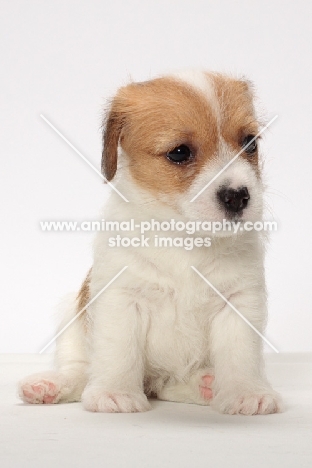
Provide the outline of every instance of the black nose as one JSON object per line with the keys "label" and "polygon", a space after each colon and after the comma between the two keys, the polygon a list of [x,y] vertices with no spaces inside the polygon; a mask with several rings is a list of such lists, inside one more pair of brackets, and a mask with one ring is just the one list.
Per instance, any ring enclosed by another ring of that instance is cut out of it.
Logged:
{"label": "black nose", "polygon": [[250,196],[247,187],[242,187],[236,190],[229,188],[223,187],[217,192],[217,196],[223,207],[225,207],[227,211],[234,212],[232,213],[237,213],[241,211],[247,207]]}

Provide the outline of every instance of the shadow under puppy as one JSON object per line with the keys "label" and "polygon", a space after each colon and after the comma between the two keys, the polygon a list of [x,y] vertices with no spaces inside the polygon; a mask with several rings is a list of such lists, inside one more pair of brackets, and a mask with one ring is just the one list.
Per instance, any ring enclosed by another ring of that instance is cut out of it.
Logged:
{"label": "shadow under puppy", "polygon": [[[261,339],[191,267],[195,268],[262,333],[266,319],[266,303],[263,234],[256,231],[219,231],[212,235],[210,248],[203,245],[188,249],[167,245],[160,248],[151,242],[149,246],[127,247],[109,247],[110,232],[102,231],[97,233],[94,245],[94,262],[78,295],[67,309],[60,328],[67,324],[89,301],[127,265],[127,269],[85,310],[57,340],[55,371],[47,371],[27,377],[19,383],[19,395],[27,403],[51,403],[81,401],[86,410],[104,412],[135,412],[151,409],[147,396],[156,395],[159,399],[211,406],[220,412],[232,414],[266,414],[281,411],[280,398],[267,381],[264,371]],[[254,108],[250,82],[214,73],[193,71],[180,73],[122,87],[113,99],[104,124],[102,171],[108,181],[114,180],[114,184],[129,202],[112,191],[103,216],[106,220],[121,222],[135,220],[137,228],[125,234],[133,238],[140,235],[139,223],[153,219],[161,222],[175,220],[184,222],[197,221],[262,221],[263,189],[259,165],[257,140],[251,142],[260,130]],[[248,146],[224,171],[224,167],[249,142]],[[166,231],[166,238],[175,237],[177,232]],[[199,229],[198,236],[203,239],[208,235]],[[197,195],[213,179],[204,191]]]}

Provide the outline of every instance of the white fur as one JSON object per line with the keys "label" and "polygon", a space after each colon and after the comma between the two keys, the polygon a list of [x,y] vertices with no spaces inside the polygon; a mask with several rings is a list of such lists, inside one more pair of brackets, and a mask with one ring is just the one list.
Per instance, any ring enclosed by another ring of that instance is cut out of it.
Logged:
{"label": "white fur", "polygon": [[[90,287],[92,298],[127,264],[129,268],[89,307],[85,317],[77,319],[59,338],[57,348],[58,374],[25,378],[20,385],[20,395],[26,402],[45,402],[36,384],[51,381],[55,386],[55,401],[73,401],[81,398],[85,408],[92,411],[117,412],[145,411],[151,408],[144,392],[157,395],[160,399],[209,405],[224,413],[264,414],[282,410],[280,400],[267,381],[263,371],[262,342],[258,335],[224,303],[190,267],[194,265],[259,331],[263,332],[266,318],[266,299],[263,262],[264,254],[261,236],[255,231],[229,236],[215,236],[211,247],[204,250],[200,248],[188,251],[182,248],[108,248],[108,239],[113,233],[101,232],[97,234],[94,245],[94,260]],[[224,217],[215,197],[217,187],[225,183],[234,188],[247,184],[252,199],[244,215],[247,220],[259,220],[262,216],[262,185],[249,164],[241,159],[236,161],[191,204],[190,199],[234,156],[222,140],[213,163],[207,165],[184,195],[155,200],[152,195],[138,186],[131,177],[126,163],[119,168],[118,187],[131,203],[126,203],[113,191],[103,214],[104,219],[122,221],[133,218],[137,221],[150,219],[167,220],[173,218],[183,220],[204,218],[218,220]],[[211,402],[202,397],[202,376],[214,374],[215,379],[212,385],[213,397]],[[209,89],[209,99],[213,99],[211,85],[204,86],[201,74],[193,81],[189,80],[203,92]],[[64,319],[64,324],[71,319],[75,310],[74,304]],[[167,231],[166,236],[177,235]],[[136,236],[137,232],[126,234]]]}

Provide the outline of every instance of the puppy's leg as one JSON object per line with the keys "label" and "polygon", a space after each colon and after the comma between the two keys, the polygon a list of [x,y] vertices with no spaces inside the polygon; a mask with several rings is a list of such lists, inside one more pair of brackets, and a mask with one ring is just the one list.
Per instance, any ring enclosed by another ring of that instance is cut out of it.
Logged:
{"label": "puppy's leg", "polygon": [[[57,370],[45,371],[28,376],[20,381],[18,385],[18,390],[20,398],[27,403],[44,403],[48,404],[62,402],[80,401],[82,392],[86,384],[87,379],[86,374],[87,360],[86,356],[85,317],[80,316],[69,326],[57,340],[55,362]],[[71,300],[71,303],[67,310],[59,329],[61,330],[77,313],[77,300]]]}
{"label": "puppy's leg", "polygon": [[146,333],[146,310],[132,292],[127,292],[124,288],[106,291],[97,300],[91,310],[93,324],[91,361],[90,366],[90,379],[87,386],[82,395],[82,401],[85,408],[90,411],[103,412],[139,412],[149,410],[150,406],[143,390],[144,370],[144,341]]}
{"label": "puppy's leg", "polygon": [[209,405],[212,398],[213,397],[212,386],[214,379],[214,374],[213,370],[209,368],[210,369],[200,369],[193,374],[187,382],[172,382],[170,381],[164,385],[162,389],[157,393],[157,397],[162,400],[172,401],[184,403],[192,403],[202,405]]}
{"label": "puppy's leg", "polygon": [[[213,386],[214,397],[211,402],[211,406],[224,413],[249,415],[256,414],[267,414],[281,411],[282,407],[279,395],[272,389],[265,376],[262,353],[262,340],[250,326],[241,319],[227,304],[214,318],[211,331],[211,358],[215,371],[215,380]],[[265,317],[265,308],[259,313],[258,304],[256,296],[243,293],[235,296],[230,302],[262,333]]]}

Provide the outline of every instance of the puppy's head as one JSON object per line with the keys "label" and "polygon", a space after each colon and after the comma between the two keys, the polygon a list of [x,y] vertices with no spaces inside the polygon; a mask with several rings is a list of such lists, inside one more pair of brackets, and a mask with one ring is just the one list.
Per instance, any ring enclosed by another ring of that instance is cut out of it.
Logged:
{"label": "puppy's head", "polygon": [[[102,164],[103,175],[110,181],[114,178],[117,168],[117,153],[122,157],[127,176],[131,178],[134,184],[152,197],[176,210],[179,214],[193,220],[197,219],[219,221],[225,218],[231,220],[237,219],[254,221],[260,218],[262,213],[262,187],[258,162],[258,146],[257,139],[252,141],[259,131],[259,126],[255,115],[251,85],[246,81],[233,79],[223,75],[201,72],[189,72],[156,79],[141,83],[133,83],[120,89],[113,100],[104,127],[104,142]],[[231,162],[239,152],[238,158]],[[249,146],[242,150],[249,142]]]}

